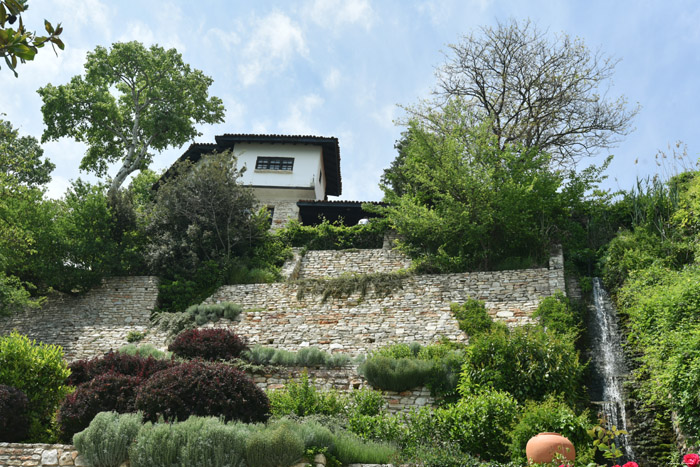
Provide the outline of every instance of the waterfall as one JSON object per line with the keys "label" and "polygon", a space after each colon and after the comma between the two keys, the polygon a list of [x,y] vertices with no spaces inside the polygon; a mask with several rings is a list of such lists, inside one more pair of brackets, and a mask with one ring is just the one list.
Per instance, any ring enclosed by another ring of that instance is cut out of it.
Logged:
{"label": "waterfall", "polygon": [[[616,311],[607,293],[603,288],[599,278],[593,278],[594,311],[590,325],[592,360],[593,370],[597,377],[598,386],[591,389],[591,398],[601,401],[602,410],[610,426],[614,425],[619,429],[627,431],[626,416],[622,384],[627,374],[617,323],[617,316]],[[626,435],[615,439],[616,446],[620,447],[625,455],[626,461],[634,461],[634,455]]]}

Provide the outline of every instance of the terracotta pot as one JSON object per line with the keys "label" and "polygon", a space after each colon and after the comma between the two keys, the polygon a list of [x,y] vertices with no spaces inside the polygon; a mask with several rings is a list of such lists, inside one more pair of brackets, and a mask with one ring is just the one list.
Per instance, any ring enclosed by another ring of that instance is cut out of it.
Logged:
{"label": "terracotta pot", "polygon": [[537,435],[530,439],[526,446],[526,455],[529,463],[547,463],[552,461],[557,453],[562,455],[566,459],[570,461],[575,461],[575,449],[570,440],[558,433],[545,432]]}

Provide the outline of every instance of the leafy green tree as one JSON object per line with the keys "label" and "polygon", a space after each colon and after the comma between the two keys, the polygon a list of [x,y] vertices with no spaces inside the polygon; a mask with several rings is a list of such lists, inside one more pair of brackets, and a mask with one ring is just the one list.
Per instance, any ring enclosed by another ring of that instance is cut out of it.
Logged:
{"label": "leafy green tree", "polygon": [[[10,70],[17,76],[16,68],[18,60],[22,63],[33,60],[39,49],[47,43],[51,43],[55,51],[55,45],[63,51],[64,45],[59,37],[62,32],[62,28],[60,22],[55,29],[48,20],[44,20],[44,26],[48,36],[39,36],[25,28],[21,15],[28,9],[28,0],[0,0],[0,57],[4,57],[6,63]],[[12,28],[17,22],[17,29]]]}
{"label": "leafy green tree", "polygon": [[12,185],[21,184],[27,186],[33,186],[44,185],[50,181],[50,174],[56,166],[47,159],[42,160],[43,152],[37,140],[30,136],[19,136],[19,132],[8,121],[0,120],[0,180],[4,189],[12,189]]}
{"label": "leafy green tree", "polygon": [[[500,149],[487,124],[469,128],[456,127],[448,134],[435,134],[416,120],[410,124],[404,143],[403,184],[400,192],[383,185],[388,208],[377,208],[403,237],[400,247],[419,260],[424,269],[443,271],[461,271],[474,268],[487,269],[502,267],[516,267],[521,264],[541,261],[546,257],[549,243],[556,237],[558,221],[567,214],[565,203],[567,197],[560,194],[565,188],[562,174],[549,170],[549,156],[535,150],[514,146]],[[447,109],[456,112],[460,109]]]}
{"label": "leafy green tree", "polygon": [[38,90],[43,102],[42,111],[46,128],[41,141],[49,141],[68,136],[89,146],[80,166],[81,170],[93,171],[99,176],[105,176],[109,163],[121,161],[122,165],[112,180],[109,191],[113,196],[130,173],[147,168],[153,157],[152,150],[159,151],[171,146],[179,146],[199,135],[195,123],[217,123],[223,120],[224,108],[221,100],[208,94],[212,79],[183,62],[180,54],[174,49],[166,50],[156,45],[146,49],[140,42],[114,43],[110,50],[99,46],[87,55],[85,66],[85,76],[74,76],[68,84],[56,86],[50,84]]}

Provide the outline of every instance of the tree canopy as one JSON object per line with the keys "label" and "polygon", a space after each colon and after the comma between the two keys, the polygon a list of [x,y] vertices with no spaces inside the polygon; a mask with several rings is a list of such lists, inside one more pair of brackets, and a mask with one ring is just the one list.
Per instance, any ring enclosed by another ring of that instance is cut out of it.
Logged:
{"label": "tree canopy", "polygon": [[[62,28],[60,23],[54,28],[49,21],[44,20],[44,26],[47,36],[40,36],[33,32],[26,30],[21,14],[29,9],[27,0],[0,0],[0,57],[4,58],[9,69],[17,76],[16,68],[19,60],[22,63],[33,60],[39,49],[43,47],[47,42],[60,49],[64,50],[64,45],[59,37],[62,32]],[[17,30],[13,27],[17,23]]]}
{"label": "tree canopy", "polygon": [[56,86],[50,84],[38,90],[43,102],[42,111],[46,129],[42,137],[43,142],[69,136],[89,146],[80,166],[81,170],[93,171],[99,176],[106,175],[109,163],[121,161],[122,165],[110,183],[110,195],[115,193],[130,173],[147,168],[153,157],[152,151],[159,151],[171,146],[179,146],[200,134],[195,127],[195,123],[215,123],[223,121],[224,108],[220,98],[209,96],[209,88],[214,80],[184,63],[180,54],[174,49],[166,50],[156,45],[147,48],[137,41],[116,43],[109,49],[99,46],[87,55],[84,76],[74,76],[68,84]]}
{"label": "tree canopy", "polygon": [[631,122],[639,109],[629,109],[624,96],[611,101],[606,98],[611,76],[618,61],[587,48],[581,39],[560,35],[553,40],[529,21],[520,22],[513,20],[493,27],[482,27],[481,34],[464,36],[459,43],[450,44],[445,63],[437,70],[436,100],[407,108],[410,118],[419,118],[436,130],[444,129],[441,110],[446,103],[464,107],[466,120],[488,121],[490,130],[497,138],[499,148],[503,149],[510,144],[519,144],[526,148],[538,148],[549,153],[554,163],[569,165],[584,156],[590,155],[599,149],[613,146],[629,131]]}

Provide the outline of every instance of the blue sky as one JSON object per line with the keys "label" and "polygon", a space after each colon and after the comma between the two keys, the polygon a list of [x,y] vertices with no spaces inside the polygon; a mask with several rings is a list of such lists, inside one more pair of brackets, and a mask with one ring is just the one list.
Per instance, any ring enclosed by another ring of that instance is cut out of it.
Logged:
{"label": "blue sky", "polygon": [[[403,114],[397,104],[410,104],[428,96],[435,83],[434,70],[443,60],[447,44],[459,41],[461,36],[498,21],[529,18],[551,34],[564,33],[582,38],[588,47],[621,60],[615,70],[610,97],[625,95],[631,105],[642,105],[633,125],[636,129],[616,148],[602,151],[589,162],[599,162],[610,153],[616,156],[608,171],[607,188],[631,188],[636,178],[658,173],[654,155],[680,140],[685,143],[692,163],[700,156],[699,78],[700,72],[700,3],[693,1],[526,1],[291,0],[285,1],[186,1],[30,0],[30,9],[23,18],[31,29],[41,28],[43,18],[63,23],[66,49],[56,57],[48,48],[41,51],[34,62],[19,66],[17,79],[0,63],[0,113],[23,133],[40,138],[43,128],[40,99],[35,90],[49,83],[60,85],[81,72],[86,53],[98,45],[109,46],[112,42],[134,40],[178,49],[186,62],[215,79],[210,93],[223,99],[227,111],[224,124],[199,126],[202,135],[196,141],[213,142],[213,135],[227,133],[310,134],[340,138],[343,199],[380,200],[379,177],[396,155],[393,145],[403,128],[392,122]],[[85,147],[69,139],[43,145],[46,154],[57,166],[47,194],[57,198],[74,178],[95,179],[77,169]],[[158,170],[168,167],[183,151],[175,147],[156,155],[152,168]]]}

